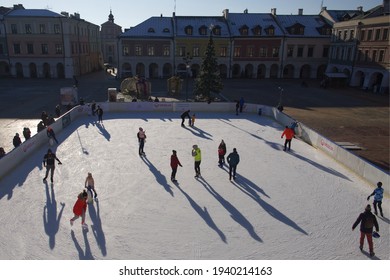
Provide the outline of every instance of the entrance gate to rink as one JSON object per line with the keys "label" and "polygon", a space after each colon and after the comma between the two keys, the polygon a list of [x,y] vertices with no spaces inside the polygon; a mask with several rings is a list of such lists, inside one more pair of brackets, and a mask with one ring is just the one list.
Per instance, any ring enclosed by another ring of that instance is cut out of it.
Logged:
{"label": "entrance gate to rink", "polygon": [[[357,156],[311,129],[302,123],[299,123],[297,136],[303,141],[320,150],[354,172],[368,182],[374,188],[379,180],[383,182],[383,186],[386,194],[389,194],[389,174]],[[214,102],[210,103],[200,102],[103,102],[99,104],[105,113],[110,112],[183,112],[187,110],[198,112],[219,112],[223,113],[230,112],[235,113],[235,107],[236,103],[230,102]],[[47,138],[46,131],[44,130],[35,135],[7,154],[0,161],[0,181],[7,174],[25,160],[36,150],[47,143]],[[296,121],[294,119],[280,111],[277,108],[258,104],[246,104],[244,110],[247,113],[258,114],[260,118],[265,116],[274,119],[283,126],[288,125]],[[87,116],[92,112],[89,104],[81,106],[77,106],[59,118],[51,126],[57,135],[63,130],[68,129],[69,124],[78,118]]]}

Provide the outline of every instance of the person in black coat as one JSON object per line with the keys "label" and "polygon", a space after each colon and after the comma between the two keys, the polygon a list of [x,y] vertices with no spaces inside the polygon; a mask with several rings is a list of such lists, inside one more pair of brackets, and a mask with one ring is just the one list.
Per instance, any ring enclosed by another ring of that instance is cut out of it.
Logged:
{"label": "person in black coat", "polygon": [[62,164],[60,160],[56,157],[55,153],[53,153],[51,149],[48,149],[48,150],[47,154],[44,155],[43,162],[44,167],[46,167],[46,174],[43,180],[43,182],[45,182],[48,176],[50,170],[51,179],[52,184],[53,182],[53,177],[55,166],[55,160],[57,160],[60,165]]}
{"label": "person in black coat", "polygon": [[182,123],[181,124],[182,127],[186,126],[184,124],[186,116],[187,118],[188,116],[188,118],[191,122],[190,110],[188,110],[184,112],[181,114]]}
{"label": "person in black coat", "polygon": [[15,148],[17,147],[22,143],[18,133],[16,133],[13,139],[13,144]]}
{"label": "person in black coat", "polygon": [[96,112],[98,117],[98,121],[99,123],[103,123],[102,117],[103,115],[103,110],[98,104]]}
{"label": "person in black coat", "polygon": [[233,175],[233,179],[235,179],[236,175],[236,169],[238,164],[240,160],[239,154],[237,152],[236,148],[234,148],[232,153],[229,154],[227,158],[227,161],[229,165],[229,179],[230,181]]}
{"label": "person in black coat", "polygon": [[26,141],[27,140],[31,138],[31,132],[29,128],[25,127],[23,130],[23,135]]}
{"label": "person in black coat", "polygon": [[360,247],[359,245],[360,250],[363,250],[364,240],[366,236],[369,247],[370,256],[373,257],[375,254],[373,249],[373,245],[372,236],[374,225],[377,232],[379,232],[379,226],[376,218],[374,214],[371,213],[371,207],[369,203],[365,208],[365,211],[359,215],[359,216],[355,222],[352,227],[352,230],[354,230],[360,222]]}

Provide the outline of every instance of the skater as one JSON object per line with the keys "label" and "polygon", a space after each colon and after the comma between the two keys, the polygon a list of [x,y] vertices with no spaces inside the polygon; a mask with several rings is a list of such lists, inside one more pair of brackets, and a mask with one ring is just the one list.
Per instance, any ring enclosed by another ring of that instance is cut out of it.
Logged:
{"label": "skater", "polygon": [[193,127],[194,126],[195,118],[196,120],[196,116],[194,113],[191,118],[191,122],[190,126]]}
{"label": "skater", "polygon": [[87,188],[87,189],[92,191],[94,194],[94,198],[96,201],[97,195],[97,193],[95,189],[94,179],[91,173],[89,171],[85,181],[85,188]]}
{"label": "skater", "polygon": [[244,112],[243,111],[244,106],[245,102],[243,97],[241,97],[239,101],[240,113]]}
{"label": "skater", "polygon": [[369,253],[372,258],[375,254],[373,248],[373,243],[372,239],[373,227],[375,226],[376,231],[379,232],[379,226],[377,221],[376,216],[371,213],[371,206],[368,204],[365,208],[365,212],[360,214],[356,221],[355,222],[352,227],[352,230],[354,230],[360,222],[360,247],[359,245],[360,250],[363,250],[364,240],[366,236],[368,238],[367,239],[369,247]]}
{"label": "skater", "polygon": [[201,175],[200,171],[201,157],[201,152],[200,148],[196,145],[193,145],[192,154],[193,158],[194,156],[194,161],[195,177],[200,177]]}
{"label": "skater", "polygon": [[49,139],[53,139],[58,145],[58,140],[56,138],[54,130],[49,126],[48,128],[47,126],[47,135]]}
{"label": "skater", "polygon": [[190,113],[190,110],[188,110],[184,112],[181,114],[182,123],[181,124],[182,127],[186,126],[184,125],[185,119],[187,116],[190,121],[191,119],[191,117],[189,113]]}
{"label": "skater", "polygon": [[96,112],[98,116],[98,121],[99,123],[103,123],[102,117],[103,115],[103,110],[98,104]]}
{"label": "skater", "polygon": [[53,177],[55,166],[55,160],[57,160],[59,165],[63,164],[62,163],[56,156],[52,151],[53,150],[49,149],[48,150],[47,154],[44,155],[43,162],[44,167],[46,167],[46,174],[43,180],[43,182],[45,182],[48,176],[50,170],[51,179],[51,183],[53,183]]}
{"label": "skater", "polygon": [[284,147],[283,151],[286,151],[288,145],[288,151],[290,151],[291,145],[291,141],[294,136],[294,131],[290,128],[287,126],[285,126],[285,128],[281,136],[282,139],[284,135],[286,137],[284,145]]}
{"label": "skater", "polygon": [[225,140],[221,140],[221,142],[218,147],[218,155],[219,159],[218,164],[219,162],[219,167],[222,167],[225,162],[225,158],[224,157],[226,154],[226,145],[224,141]]}
{"label": "skater", "polygon": [[145,132],[142,127],[140,127],[138,132],[137,135],[138,140],[139,144],[139,154],[140,156],[145,155],[144,149],[144,145],[146,141],[146,137],[147,139]]}
{"label": "skater", "polygon": [[16,133],[13,139],[13,144],[16,149],[21,143],[22,143],[20,137],[18,133]]}
{"label": "skater", "polygon": [[55,113],[57,118],[59,118],[61,115],[61,108],[59,104],[57,104],[55,108]]}
{"label": "skater", "polygon": [[25,139],[25,141],[26,141],[31,138],[31,132],[29,128],[27,127],[26,126],[23,130],[23,135]]}
{"label": "skater", "polygon": [[228,155],[227,160],[227,161],[229,165],[229,179],[230,181],[233,176],[234,181],[235,180],[236,174],[236,169],[238,164],[240,160],[239,154],[237,152],[236,148],[233,148],[233,152]]}
{"label": "skater", "polygon": [[96,110],[96,105],[95,101],[92,101],[91,107],[92,115],[95,116]]}
{"label": "skater", "polygon": [[380,213],[380,214],[383,218],[383,213],[381,205],[382,205],[383,193],[384,191],[382,187],[382,182],[378,182],[377,184],[377,188],[374,190],[372,194],[371,194],[367,197],[367,201],[369,200],[371,196],[374,196],[374,200],[373,204],[375,213],[375,215],[378,215],[377,206],[378,206]]}
{"label": "skater", "polygon": [[176,150],[172,150],[171,160],[170,163],[172,170],[171,177],[171,181],[173,182],[177,182],[176,178],[175,178],[178,166],[182,167],[182,165],[179,160],[177,156],[177,154]]}
{"label": "skater", "polygon": [[78,195],[78,198],[73,208],[74,217],[70,219],[70,225],[73,226],[73,222],[80,217],[82,218],[81,223],[84,228],[85,226],[85,215],[87,207],[87,197],[88,195],[85,189],[83,192]]}
{"label": "skater", "polygon": [[47,122],[48,114],[47,115],[46,111],[42,111],[41,115],[41,119],[45,125],[46,126],[47,126]]}
{"label": "skater", "polygon": [[236,114],[237,116],[239,111],[240,105],[240,103],[237,99],[236,103],[236,107],[235,105],[236,110]]}
{"label": "skater", "polygon": [[45,125],[43,121],[40,121],[37,126],[37,131],[38,133],[43,130],[44,130],[46,126]]}

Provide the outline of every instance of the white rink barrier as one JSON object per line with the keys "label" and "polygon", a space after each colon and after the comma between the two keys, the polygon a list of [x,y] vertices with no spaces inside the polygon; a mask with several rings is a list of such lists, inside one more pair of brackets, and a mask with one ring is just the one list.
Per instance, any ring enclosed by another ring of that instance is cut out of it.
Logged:
{"label": "white rink barrier", "polygon": [[[319,149],[357,174],[375,188],[378,181],[382,182],[385,193],[389,195],[389,174],[362,159],[331,141],[300,122],[297,128],[299,138],[314,147]],[[209,103],[201,102],[103,102],[97,104],[106,112],[134,112],[138,111],[163,112],[182,112],[188,110],[196,112],[235,112],[236,104],[233,102],[213,102]],[[4,158],[0,160],[0,180],[19,164],[27,159],[32,153],[43,145],[47,145],[48,139],[46,134],[46,130],[44,130],[22,143],[19,147],[6,154]],[[292,124],[295,120],[273,107],[255,104],[246,104],[244,108],[245,112],[262,115],[273,118],[283,126]],[[57,136],[70,123],[79,117],[86,116],[91,113],[89,105],[77,106],[59,118],[51,125]]]}

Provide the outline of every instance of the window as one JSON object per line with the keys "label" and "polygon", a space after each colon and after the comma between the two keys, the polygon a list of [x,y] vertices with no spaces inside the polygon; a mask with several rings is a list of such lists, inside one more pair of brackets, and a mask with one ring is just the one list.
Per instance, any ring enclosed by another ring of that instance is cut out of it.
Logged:
{"label": "window", "polygon": [[179,56],[181,57],[185,57],[186,55],[186,51],[185,47],[179,47],[178,52],[179,50]]}
{"label": "window", "polygon": [[274,47],[272,50],[272,57],[279,57],[279,47]]}
{"label": "window", "polygon": [[55,47],[55,53],[58,54],[62,54],[63,52],[63,48],[61,44],[56,44]]}
{"label": "window", "polygon": [[377,58],[377,50],[374,50],[372,54],[372,61],[374,62],[378,61],[376,60]]}
{"label": "window", "polygon": [[360,37],[360,41],[364,41],[365,39],[365,30],[361,30]]}
{"label": "window", "polygon": [[382,39],[383,40],[388,40],[388,30],[386,27],[384,30],[383,28]]}
{"label": "window", "polygon": [[199,47],[193,47],[192,56],[195,57],[199,57],[200,53],[200,51]]}
{"label": "window", "polygon": [[42,53],[43,54],[48,54],[48,45],[47,44],[43,44],[41,45]]}
{"label": "window", "polygon": [[234,48],[234,52],[233,56],[236,57],[240,57],[241,55],[241,47],[236,47]]}
{"label": "window", "polygon": [[27,45],[27,53],[30,54],[34,54],[34,49],[33,44],[29,43]]}
{"label": "window", "polygon": [[163,31],[163,33],[169,33],[171,31],[167,28],[164,28]]}
{"label": "window", "polygon": [[45,34],[46,33],[46,29],[45,24],[39,24],[39,29],[41,34]]}
{"label": "window", "polygon": [[154,28],[149,28],[148,31],[148,33],[155,33],[155,32]]}
{"label": "window", "polygon": [[58,24],[54,24],[54,32],[55,34],[59,34],[60,32],[60,25]]}
{"label": "window", "polygon": [[220,50],[220,57],[226,57],[227,55],[227,47],[221,47]]}
{"label": "window", "polygon": [[270,27],[266,29],[266,33],[270,36],[274,36],[274,32],[275,30],[273,26],[270,26]]}
{"label": "window", "polygon": [[379,53],[378,62],[383,62],[384,60],[384,50],[380,50]]}
{"label": "window", "polygon": [[322,56],[323,58],[328,57],[329,53],[329,46],[324,46],[323,49]]}
{"label": "window", "polygon": [[185,34],[188,35],[193,35],[193,27],[191,26],[186,26],[185,29]]}
{"label": "window", "polygon": [[142,54],[142,47],[138,45],[136,46],[135,47],[135,55],[137,56],[141,56]]}
{"label": "window", "polygon": [[375,39],[376,41],[380,40],[380,32],[381,30],[380,29],[376,29],[375,32]]}
{"label": "window", "polygon": [[309,46],[308,48],[308,52],[307,56],[309,57],[313,57],[314,51],[314,46]]}
{"label": "window", "polygon": [[294,47],[295,46],[288,46],[287,49],[287,57],[293,57]]}
{"label": "window", "polygon": [[348,38],[348,30],[344,30],[343,39],[345,42]]}
{"label": "window", "polygon": [[369,59],[369,50],[365,50],[364,55],[364,61],[366,61],[366,63]]}
{"label": "window", "polygon": [[18,33],[17,30],[17,25],[15,24],[11,24],[11,33],[13,34],[17,34]]}
{"label": "window", "polygon": [[129,56],[129,47],[127,46],[123,46],[122,51],[122,55],[125,56]]}
{"label": "window", "polygon": [[21,52],[20,44],[14,44],[14,54],[20,54]]}
{"label": "window", "polygon": [[239,31],[241,32],[239,33],[243,36],[247,36],[248,34],[248,28],[245,24],[245,26],[242,26]]}
{"label": "window", "polygon": [[221,35],[221,27],[219,26],[217,26],[212,29],[214,35]]}
{"label": "window", "polygon": [[338,40],[341,40],[342,38],[342,31],[338,31]]}
{"label": "window", "polygon": [[368,30],[367,39],[367,41],[371,41],[372,39],[372,30]]}
{"label": "window", "polygon": [[170,47],[168,46],[164,46],[163,49],[163,55],[166,56],[170,56]]}
{"label": "window", "polygon": [[155,50],[154,46],[148,46],[148,56],[155,56]]}
{"label": "window", "polygon": [[261,27],[258,25],[252,29],[253,34],[257,36],[260,36],[261,34]]}
{"label": "window", "polygon": [[299,46],[297,52],[297,57],[303,57],[304,46],[303,48],[303,46]]}
{"label": "window", "polygon": [[30,24],[25,24],[25,33],[27,34],[31,34],[32,33],[32,29]]}
{"label": "window", "polygon": [[249,57],[253,57],[254,55],[254,48],[252,47],[248,47],[247,52],[247,56]]}
{"label": "window", "polygon": [[266,57],[267,55],[267,48],[265,47],[261,47],[259,52],[259,56],[262,57]]}
{"label": "window", "polygon": [[354,35],[354,30],[350,30],[350,38],[348,39],[353,40],[354,40],[355,34]]}
{"label": "window", "polygon": [[207,27],[203,26],[199,28],[199,34],[202,35],[207,35]]}

